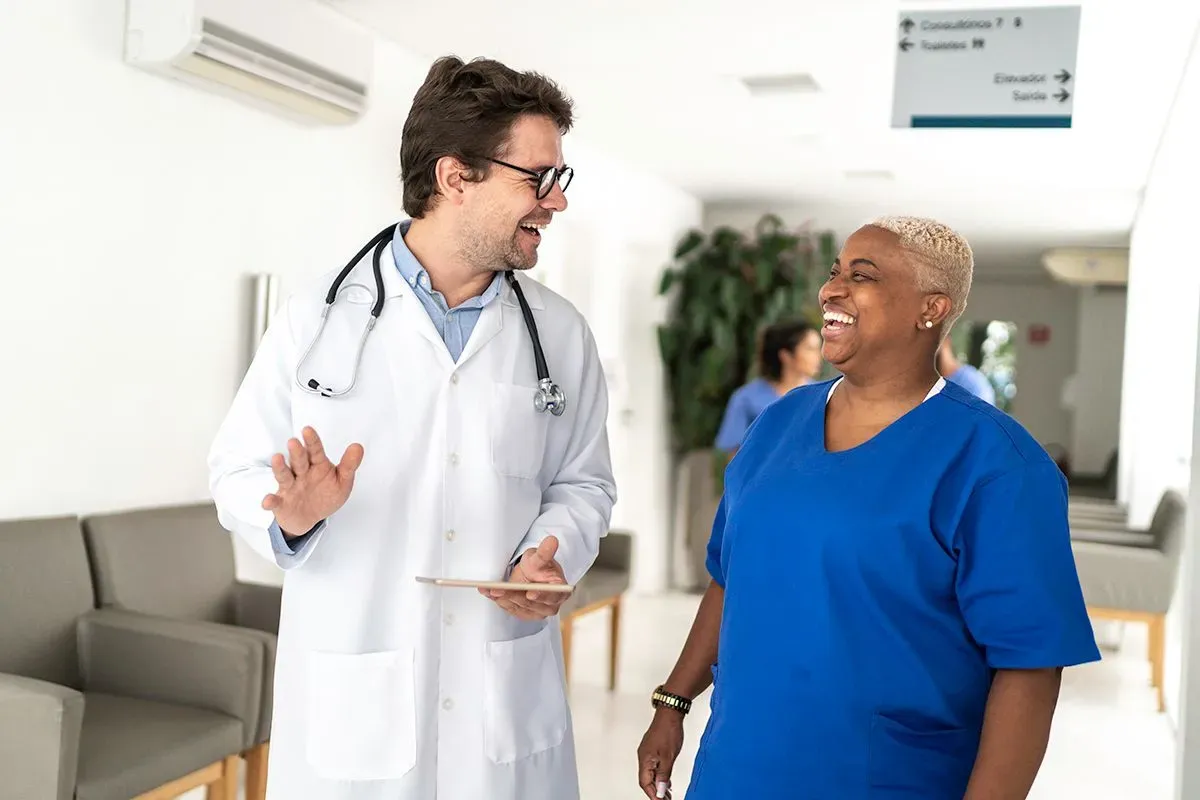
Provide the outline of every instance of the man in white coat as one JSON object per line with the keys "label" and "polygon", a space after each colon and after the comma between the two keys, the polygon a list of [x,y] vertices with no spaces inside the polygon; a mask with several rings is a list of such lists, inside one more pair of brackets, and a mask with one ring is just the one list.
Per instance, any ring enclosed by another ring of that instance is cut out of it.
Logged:
{"label": "man in white coat", "polygon": [[561,141],[572,122],[572,102],[553,84],[537,74],[516,72],[494,61],[445,58],[434,63],[402,129],[401,162],[406,219],[380,253],[383,302],[376,326],[361,338],[377,292],[370,254],[346,280],[312,349],[335,270],[290,296],[273,321],[210,450],[211,487],[221,523],[285,569],[268,786],[271,800],[573,800],[579,791],[556,612],[566,596],[559,593],[490,593],[418,583],[417,576],[574,584],[592,565],[616,498],[606,433],[607,393],[594,339],[584,319],[567,301],[523,275],[517,279],[538,328],[547,366],[567,397],[561,417],[535,409],[537,378],[532,343],[515,290],[506,277],[534,266],[543,229],[568,206],[564,193],[573,172],[564,164]]}

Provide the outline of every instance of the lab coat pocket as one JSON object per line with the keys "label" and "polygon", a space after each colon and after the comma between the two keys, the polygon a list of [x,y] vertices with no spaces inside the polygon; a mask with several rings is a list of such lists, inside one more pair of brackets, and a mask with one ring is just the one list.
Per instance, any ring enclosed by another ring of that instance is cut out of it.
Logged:
{"label": "lab coat pocket", "polygon": [[949,800],[963,797],[973,766],[978,746],[978,733],[966,728],[940,728],[923,724],[919,725],[902,722],[895,718],[876,713],[873,718],[870,732],[869,797],[890,800]]}
{"label": "lab coat pocket", "polygon": [[537,411],[534,406],[537,389],[517,385],[498,383],[494,385],[490,419],[492,463],[497,472],[504,476],[523,479],[534,479],[541,469],[546,444],[549,413]]}
{"label": "lab coat pocket", "polygon": [[309,653],[307,687],[307,761],[319,777],[337,780],[384,780],[400,778],[412,769],[416,760],[416,739],[414,659],[411,649],[361,654]]}
{"label": "lab coat pocket", "polygon": [[527,637],[506,641],[494,641],[487,644],[484,686],[485,718],[484,745],[488,759],[499,764],[510,763],[558,746],[563,742],[569,725],[568,713],[562,675],[553,645],[551,623],[547,623],[539,632]]}

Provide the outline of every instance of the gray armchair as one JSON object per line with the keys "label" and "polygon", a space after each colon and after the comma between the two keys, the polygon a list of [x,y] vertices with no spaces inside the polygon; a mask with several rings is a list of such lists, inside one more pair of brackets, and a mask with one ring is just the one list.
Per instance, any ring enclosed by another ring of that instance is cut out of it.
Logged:
{"label": "gray armchair", "polygon": [[1181,493],[1171,490],[1162,495],[1149,528],[1142,530],[1098,523],[1088,525],[1071,518],[1071,538],[1078,573],[1090,614],[1095,618],[1146,623],[1149,627],[1149,659],[1151,663],[1151,681],[1156,690],[1159,711],[1164,710],[1163,677],[1165,649],[1165,617],[1173,599],[1179,571],[1186,525],[1186,503]]}
{"label": "gray armchair", "polygon": [[1085,524],[1096,522],[1108,524],[1124,525],[1127,520],[1127,509],[1122,505],[1112,501],[1072,496],[1069,502],[1069,515],[1072,522],[1078,521]]}
{"label": "gray armchair", "polygon": [[617,674],[622,596],[631,583],[632,550],[633,540],[631,533],[611,530],[601,541],[597,558],[592,567],[578,583],[572,595],[559,610],[560,627],[562,636],[564,661],[568,680],[570,671],[570,658],[573,624],[577,618],[606,608],[610,609],[610,643],[609,690],[615,689]]}
{"label": "gray armchair", "polygon": [[260,800],[265,797],[275,654],[281,602],[281,588],[237,581],[231,536],[218,524],[214,504],[202,503],[90,516],[82,520],[93,568],[99,605],[150,618],[180,619],[219,630],[237,631],[259,643],[264,664],[258,727],[247,732],[241,750],[246,762],[246,800]]}
{"label": "gray armchair", "polygon": [[197,625],[145,618],[114,610],[96,610],[86,551],[78,519],[62,517],[0,523],[0,776],[0,798],[35,798],[49,800],[125,800],[140,796],[169,797],[206,785],[210,800],[237,800],[237,758],[247,729],[256,729],[261,701],[263,661],[261,647],[249,637],[225,634]]}

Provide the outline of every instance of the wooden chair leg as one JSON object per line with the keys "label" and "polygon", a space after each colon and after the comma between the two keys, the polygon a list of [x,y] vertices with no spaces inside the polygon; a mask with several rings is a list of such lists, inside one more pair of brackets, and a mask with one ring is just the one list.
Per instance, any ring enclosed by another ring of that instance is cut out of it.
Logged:
{"label": "wooden chair leg", "polygon": [[[184,794],[198,788],[205,787],[210,797],[217,797],[211,793],[214,787],[220,790],[220,783],[225,771],[225,761],[218,761],[200,769],[137,796],[132,800],[174,800]],[[236,800],[236,796],[231,796],[232,800]]]}
{"label": "wooden chair leg", "polygon": [[240,758],[235,755],[224,758],[221,776],[207,786],[207,800],[238,800],[238,777]]}
{"label": "wooden chair leg", "polygon": [[614,691],[616,687],[618,668],[619,637],[621,612],[621,597],[617,596],[612,603],[610,613],[610,661],[609,690]]}
{"label": "wooden chair leg", "polygon": [[265,800],[267,783],[267,772],[269,756],[269,742],[265,742],[248,750],[243,754],[246,764],[245,800]]}
{"label": "wooden chair leg", "polygon": [[571,650],[573,620],[569,617],[561,620],[560,625],[562,640],[565,679],[569,684],[570,678]]}
{"label": "wooden chair leg", "polygon": [[1151,665],[1151,674],[1152,684],[1156,690],[1158,711],[1162,713],[1165,709],[1164,690],[1163,686],[1164,678],[1165,644],[1165,615],[1156,615],[1149,622],[1149,658]]}

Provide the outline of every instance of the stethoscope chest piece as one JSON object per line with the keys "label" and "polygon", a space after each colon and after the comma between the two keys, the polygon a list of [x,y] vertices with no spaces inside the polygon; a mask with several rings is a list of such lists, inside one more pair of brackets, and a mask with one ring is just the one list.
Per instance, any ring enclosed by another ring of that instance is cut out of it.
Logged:
{"label": "stethoscope chest piece", "polygon": [[566,400],[565,395],[560,386],[547,378],[539,380],[539,387],[535,396],[535,409],[539,412],[549,411],[553,416],[561,416],[566,410]]}

